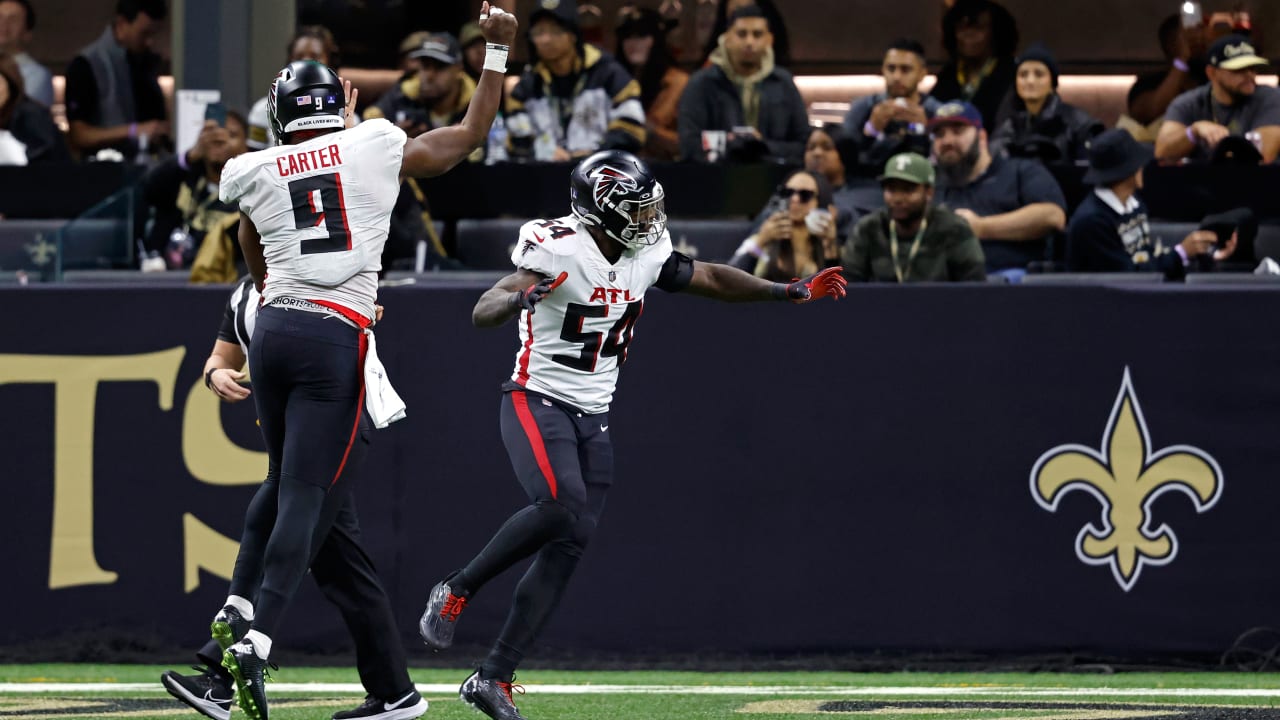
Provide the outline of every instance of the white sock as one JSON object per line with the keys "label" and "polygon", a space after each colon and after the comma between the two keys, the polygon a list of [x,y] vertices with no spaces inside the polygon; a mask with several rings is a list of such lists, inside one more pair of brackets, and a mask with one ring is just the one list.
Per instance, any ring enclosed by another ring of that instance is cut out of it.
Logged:
{"label": "white sock", "polygon": [[254,617],[254,611],[253,604],[247,599],[237,595],[229,595],[226,600],[223,606],[230,606],[237,609],[245,620],[252,621]]}
{"label": "white sock", "polygon": [[261,659],[265,660],[269,657],[272,641],[270,637],[257,630],[250,630],[244,638],[251,642],[257,656]]}

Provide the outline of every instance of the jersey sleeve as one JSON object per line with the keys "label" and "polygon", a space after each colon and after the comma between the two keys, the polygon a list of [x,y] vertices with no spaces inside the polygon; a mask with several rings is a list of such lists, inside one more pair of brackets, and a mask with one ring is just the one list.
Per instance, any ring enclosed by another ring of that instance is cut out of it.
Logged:
{"label": "jersey sleeve", "polygon": [[233,158],[225,164],[219,182],[219,198],[222,202],[237,205],[243,194],[242,181],[246,169],[249,164],[245,158],[247,154]]}
{"label": "jersey sleeve", "polygon": [[235,330],[235,314],[236,310],[234,306],[235,295],[234,293],[228,299],[221,321],[217,335],[217,339],[226,342],[236,344],[240,342]]}
{"label": "jersey sleeve", "polygon": [[553,237],[554,225],[550,229],[539,226],[539,221],[531,221],[521,227],[516,245],[512,252],[512,263],[517,268],[549,276],[556,275],[556,255],[546,244],[557,240]]}

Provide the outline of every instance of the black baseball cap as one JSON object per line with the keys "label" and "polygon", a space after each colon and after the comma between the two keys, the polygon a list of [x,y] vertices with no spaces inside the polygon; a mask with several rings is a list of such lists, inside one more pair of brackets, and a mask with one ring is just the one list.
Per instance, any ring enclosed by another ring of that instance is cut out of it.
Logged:
{"label": "black baseball cap", "polygon": [[431,59],[449,65],[454,65],[459,63],[461,59],[461,50],[457,39],[450,33],[441,32],[429,34],[418,48],[409,53],[408,57],[416,59]]}
{"label": "black baseball cap", "polygon": [[1222,37],[1210,47],[1208,59],[1210,66],[1226,70],[1241,70],[1251,68],[1264,68],[1270,65],[1269,61],[1259,56],[1250,40],[1243,35],[1233,34]]}

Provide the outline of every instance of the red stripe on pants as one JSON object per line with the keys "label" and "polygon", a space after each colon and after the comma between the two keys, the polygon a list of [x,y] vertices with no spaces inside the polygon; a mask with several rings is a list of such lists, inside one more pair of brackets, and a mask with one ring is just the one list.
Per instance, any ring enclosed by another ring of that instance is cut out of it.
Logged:
{"label": "red stripe on pants", "polygon": [[511,395],[518,419],[524,431],[530,442],[537,463],[547,481],[552,497],[557,498],[557,482],[540,432],[528,406],[527,394],[523,392],[512,392]]}
{"label": "red stripe on pants", "polygon": [[364,362],[368,346],[368,337],[363,331],[359,331],[359,345],[358,350],[360,359],[358,365],[358,371],[360,380],[358,392],[358,399],[353,427],[342,460],[330,485],[336,484],[342,473],[357,435],[360,425],[365,397]]}

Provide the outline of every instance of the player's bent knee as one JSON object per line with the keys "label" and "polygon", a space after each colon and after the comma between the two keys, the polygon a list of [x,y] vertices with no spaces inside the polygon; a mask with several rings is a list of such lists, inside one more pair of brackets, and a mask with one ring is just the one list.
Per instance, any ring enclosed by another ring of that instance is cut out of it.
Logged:
{"label": "player's bent knee", "polygon": [[578,521],[578,515],[569,508],[556,500],[540,500],[533,505],[545,525],[554,530],[557,535],[566,536],[572,532]]}

